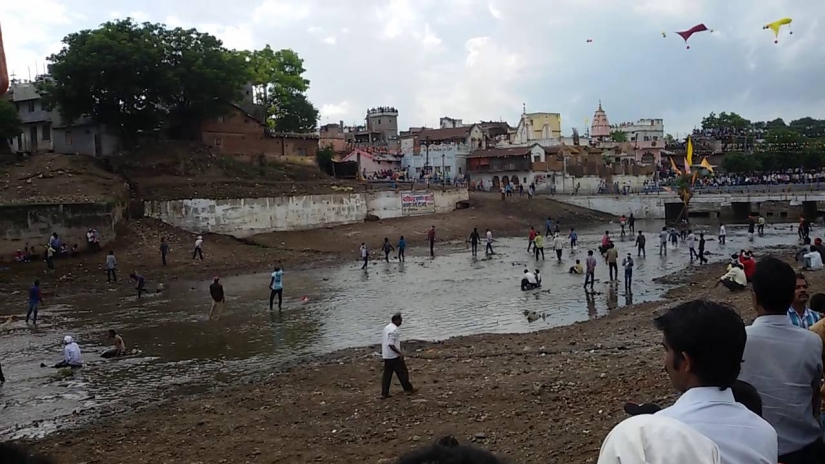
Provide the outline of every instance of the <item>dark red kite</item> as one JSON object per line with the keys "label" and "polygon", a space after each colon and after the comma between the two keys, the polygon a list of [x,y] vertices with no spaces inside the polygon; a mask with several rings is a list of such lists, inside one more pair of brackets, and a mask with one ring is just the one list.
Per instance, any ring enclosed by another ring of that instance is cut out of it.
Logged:
{"label": "dark red kite", "polygon": [[[688,40],[693,34],[706,31],[713,31],[709,29],[703,24],[699,24],[685,31],[677,32],[677,34],[681,36],[685,41],[687,43]],[[687,44],[687,49],[691,48]]]}

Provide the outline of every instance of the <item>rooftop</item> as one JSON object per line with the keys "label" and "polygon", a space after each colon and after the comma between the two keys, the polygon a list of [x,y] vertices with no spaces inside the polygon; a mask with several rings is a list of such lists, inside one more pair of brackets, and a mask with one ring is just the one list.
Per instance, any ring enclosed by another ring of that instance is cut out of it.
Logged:
{"label": "rooftop", "polygon": [[535,144],[531,146],[529,146],[506,148],[492,148],[473,152],[466,157],[468,158],[497,158],[519,156],[529,156]]}

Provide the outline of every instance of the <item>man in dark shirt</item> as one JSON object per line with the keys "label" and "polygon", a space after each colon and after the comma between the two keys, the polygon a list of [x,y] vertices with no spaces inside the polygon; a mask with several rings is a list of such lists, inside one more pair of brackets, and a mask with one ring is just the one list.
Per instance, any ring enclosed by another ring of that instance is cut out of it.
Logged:
{"label": "man in dark shirt", "polygon": [[213,301],[208,315],[208,319],[211,320],[216,308],[218,308],[216,315],[216,319],[219,319],[223,313],[225,308],[225,300],[224,289],[220,283],[220,279],[217,275],[210,286],[210,293]]}
{"label": "man in dark shirt", "polygon": [[431,257],[434,257],[434,248],[435,236],[436,232],[435,230],[435,226],[433,225],[429,231],[428,230],[427,236],[429,244]]}
{"label": "man in dark shirt", "polygon": [[705,256],[705,249],[706,241],[704,237],[704,233],[700,233],[699,245],[698,250],[698,256],[700,264],[703,264],[708,262],[708,260]]}
{"label": "man in dark shirt", "polygon": [[468,240],[471,246],[472,257],[477,257],[478,245],[480,241],[480,236],[476,227],[470,235]]}
{"label": "man in dark shirt", "polygon": [[141,298],[142,293],[145,291],[145,280],[143,276],[135,273],[131,273],[129,277],[136,281],[136,285],[137,297]]}
{"label": "man in dark shirt", "polygon": [[164,238],[161,239],[160,250],[162,259],[162,263],[165,267],[167,264],[167,256],[169,252],[169,246],[164,237]]}

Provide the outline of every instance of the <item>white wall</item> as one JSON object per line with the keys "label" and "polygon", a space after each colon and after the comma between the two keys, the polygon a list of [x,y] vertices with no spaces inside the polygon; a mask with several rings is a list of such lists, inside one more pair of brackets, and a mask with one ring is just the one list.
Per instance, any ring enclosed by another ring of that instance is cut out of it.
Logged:
{"label": "white wall", "polygon": [[[603,180],[600,176],[584,176],[580,177],[564,176],[560,173],[556,173],[556,189],[557,193],[573,193],[577,184],[581,185],[578,193],[581,195],[586,194],[594,194],[598,192],[599,183]],[[643,188],[645,179],[649,182],[653,181],[653,175],[645,176],[619,175],[614,175],[611,182],[618,182],[620,187],[627,185],[635,189]],[[543,189],[549,190],[551,183],[547,182],[543,185]],[[552,174],[548,176],[552,178]],[[608,184],[608,188],[612,187]]]}
{"label": "white wall", "polygon": [[[382,219],[421,214],[446,213],[455,210],[457,202],[469,200],[468,190],[464,189],[448,189],[443,191],[438,190],[409,192],[385,191],[372,193],[317,195],[286,197],[217,200],[209,199],[194,199],[145,202],[145,216],[161,220],[166,223],[194,233],[206,232],[224,234],[241,238],[268,232],[302,230],[361,222],[371,213]],[[409,193],[420,194],[429,193],[433,195],[433,209],[409,213],[402,208],[402,196]]]}
{"label": "white wall", "polygon": [[555,198],[557,201],[617,216],[633,214],[637,219],[665,219],[665,203],[679,201],[678,199],[670,196],[644,195],[617,196],[607,195],[598,196],[559,196]]}

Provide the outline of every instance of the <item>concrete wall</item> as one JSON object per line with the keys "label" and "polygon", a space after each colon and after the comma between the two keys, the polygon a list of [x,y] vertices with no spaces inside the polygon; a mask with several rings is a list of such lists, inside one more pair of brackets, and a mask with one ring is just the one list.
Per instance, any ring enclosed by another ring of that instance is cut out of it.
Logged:
{"label": "concrete wall", "polygon": [[[108,133],[102,126],[86,125],[81,126],[54,128],[52,131],[54,152],[64,154],[79,154],[91,156],[111,156],[117,151],[118,143],[118,139],[115,135]],[[95,135],[99,135],[99,146],[95,139]]]}
{"label": "concrete wall", "polygon": [[[11,260],[15,251],[26,246],[41,246],[48,243],[48,237],[55,232],[69,245],[78,244],[82,249],[86,245],[85,233],[90,228],[96,228],[101,234],[104,243],[115,239],[115,225],[122,219],[123,207],[113,203],[91,203],[89,204],[65,204],[19,205],[0,206],[0,260]],[[37,251],[43,251],[42,247]]]}
{"label": "concrete wall", "polygon": [[[194,233],[205,232],[225,234],[241,238],[267,232],[301,230],[361,222],[370,214],[383,219],[412,215],[444,213],[454,210],[460,201],[467,201],[469,197],[466,189],[449,189],[442,191],[423,191],[409,192],[385,191],[370,193],[319,195],[265,198],[220,200],[197,199],[145,202],[145,215]],[[425,194],[432,195],[432,203],[413,210],[404,206],[403,197],[410,194],[420,195]]]}

